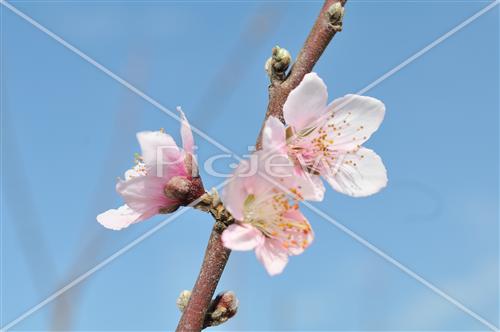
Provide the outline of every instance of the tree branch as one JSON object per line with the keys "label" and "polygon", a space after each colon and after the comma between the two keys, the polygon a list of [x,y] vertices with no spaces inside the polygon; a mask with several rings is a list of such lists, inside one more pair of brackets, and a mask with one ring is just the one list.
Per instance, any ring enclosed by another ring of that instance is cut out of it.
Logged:
{"label": "tree branch", "polygon": [[261,149],[261,138],[264,125],[268,117],[275,116],[284,122],[283,115],[283,106],[289,94],[302,80],[307,73],[311,72],[314,66],[336,33],[342,29],[343,7],[347,0],[326,0],[296,60],[288,76],[284,81],[272,80],[269,90],[269,102],[267,111],[256,143],[257,149]]}
{"label": "tree branch", "polygon": [[215,291],[229,257],[231,251],[223,246],[221,239],[221,235],[225,228],[234,221],[232,216],[224,207],[220,201],[217,193],[214,189],[211,193],[207,193],[203,195],[200,201],[195,207],[196,208],[209,213],[214,217],[215,221],[208,243],[200,272],[192,291],[190,298],[178,324],[176,331],[201,331],[204,327],[205,317]]}
{"label": "tree branch", "polygon": [[218,221],[216,222],[212,230],[201,269],[200,273],[193,289],[190,299],[178,325],[176,331],[201,331],[204,326],[205,317],[209,306],[218,283],[228,259],[231,251],[222,245],[221,236],[222,231]]}
{"label": "tree branch", "polygon": [[[178,325],[176,331],[201,331],[204,327],[203,323],[210,303],[231,251],[223,246],[221,239],[222,231],[233,221],[231,216],[224,208],[217,199],[209,204],[211,208],[204,207],[200,209],[210,212],[214,217],[216,221],[211,234],[199,276],[195,284],[189,301]],[[283,121],[282,108],[289,94],[300,82],[306,73],[310,72],[335,34],[342,29],[343,6],[347,0],[326,0],[319,14],[313,27],[288,76],[283,80],[277,79],[272,81],[269,90],[269,104],[262,127],[263,127],[266,119],[270,116],[276,116]],[[262,128],[257,140],[257,149],[261,147]]]}

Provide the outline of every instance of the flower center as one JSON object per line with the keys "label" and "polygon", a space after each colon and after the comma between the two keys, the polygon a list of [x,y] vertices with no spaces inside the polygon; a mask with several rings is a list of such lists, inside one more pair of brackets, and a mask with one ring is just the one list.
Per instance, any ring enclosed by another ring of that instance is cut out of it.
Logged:
{"label": "flower center", "polygon": [[289,151],[289,156],[305,170],[310,173],[318,175],[325,169],[330,169],[338,163],[338,152],[333,147],[334,141],[333,134],[336,129],[333,125],[329,124],[325,128],[325,126],[307,128],[297,134],[296,138],[291,140],[288,151]]}
{"label": "flower center", "polygon": [[147,175],[148,171],[148,170],[145,164],[142,160],[142,157],[141,157],[137,155],[135,157],[135,166],[125,172],[125,179],[128,180],[136,177],[143,176]]}
{"label": "flower center", "polygon": [[275,238],[279,237],[284,232],[292,228],[303,228],[304,226],[295,220],[286,217],[287,212],[298,209],[298,203],[291,205],[289,199],[285,193],[277,192],[273,192],[272,195],[266,195],[258,200],[253,194],[248,195],[244,203],[244,221],[259,229],[265,236]]}

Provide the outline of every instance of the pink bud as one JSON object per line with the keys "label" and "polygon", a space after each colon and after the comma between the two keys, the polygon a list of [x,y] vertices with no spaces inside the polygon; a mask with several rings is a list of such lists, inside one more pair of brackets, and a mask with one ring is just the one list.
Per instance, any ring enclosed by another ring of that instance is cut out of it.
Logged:
{"label": "pink bud", "polygon": [[170,199],[178,201],[180,206],[186,206],[194,201],[204,194],[204,188],[202,182],[199,178],[194,178],[190,179],[186,177],[182,176],[173,176],[167,183],[164,188],[164,194]]}

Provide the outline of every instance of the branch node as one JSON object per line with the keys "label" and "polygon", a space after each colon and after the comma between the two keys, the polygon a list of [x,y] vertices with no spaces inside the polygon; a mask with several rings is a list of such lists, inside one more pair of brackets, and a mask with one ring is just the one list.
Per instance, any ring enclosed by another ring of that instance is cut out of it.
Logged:
{"label": "branch node", "polygon": [[284,81],[286,77],[286,73],[292,60],[291,55],[287,49],[276,46],[272,50],[272,56],[267,60],[265,65],[265,69],[268,74],[272,83],[276,81],[280,82]]}
{"label": "branch node", "polygon": [[228,226],[234,222],[234,218],[233,217],[228,210],[226,210],[220,199],[219,195],[216,189],[212,187],[212,190],[203,194],[199,203],[193,207],[205,212],[209,212],[213,216],[216,221],[217,231],[221,232]]}
{"label": "branch node", "polygon": [[[203,328],[220,325],[234,316],[237,312],[239,304],[239,301],[233,291],[226,291],[218,294],[211,302],[204,319]],[[178,308],[182,313],[185,309],[191,296],[192,292],[188,290],[183,290],[180,294],[176,302]]]}
{"label": "branch node", "polygon": [[344,11],[344,7],[341,2],[335,2],[330,6],[326,12],[328,19],[330,27],[336,32],[338,32],[342,31],[343,23]]}
{"label": "branch node", "polygon": [[205,318],[204,327],[215,326],[219,325],[225,322],[231,318],[237,313],[239,302],[234,292],[230,291],[226,291],[218,294],[212,302]]}

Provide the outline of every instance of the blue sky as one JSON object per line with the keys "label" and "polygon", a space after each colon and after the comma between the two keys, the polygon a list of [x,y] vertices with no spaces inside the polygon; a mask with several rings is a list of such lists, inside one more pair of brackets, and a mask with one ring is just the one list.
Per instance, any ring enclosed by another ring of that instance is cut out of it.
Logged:
{"label": "blue sky", "polygon": [[[328,189],[326,199],[316,206],[494,324],[499,326],[499,5],[366,93],[385,102],[387,111],[383,125],[366,145],[381,155],[388,170],[389,186],[380,194],[364,199],[348,198]],[[2,7],[2,61],[2,327],[76,277],[163,221],[163,215],[120,232],[105,230],[94,220],[97,214],[122,202],[114,190],[115,180],[133,163],[133,154],[138,151],[135,132],[163,128],[179,139],[177,122],[6,8]],[[267,79],[262,66],[276,43],[297,55],[322,2],[120,1],[10,1],[13,5],[171,110],[181,104],[191,123],[237,153],[243,154],[255,140],[267,105]],[[234,290],[240,300],[240,313],[219,330],[487,330],[484,326],[311,211],[303,208],[317,235],[313,244],[302,256],[294,257],[282,275],[270,278],[252,253],[233,252],[218,288]],[[86,280],[59,303],[47,305],[15,326],[15,330],[46,330],[55,324],[54,314],[66,317],[70,328],[78,330],[174,330],[179,316],[174,302],[181,290],[191,288],[197,275],[212,223],[210,217],[190,210]],[[352,1],[348,2],[343,31],[335,37],[315,69],[328,85],[331,99],[360,90],[489,4],[489,1]],[[197,135],[199,158],[202,162],[220,150]],[[215,186],[222,181],[201,171],[206,187]],[[220,170],[229,167],[221,161]]]}

